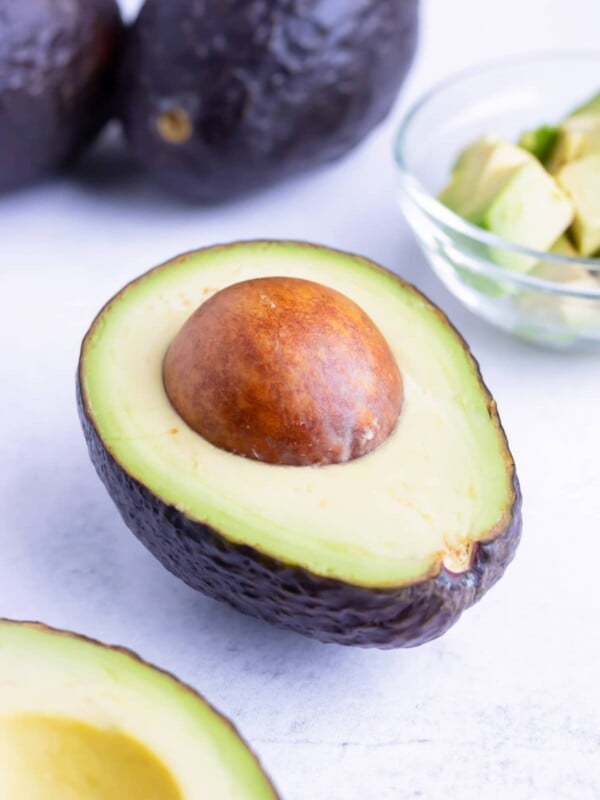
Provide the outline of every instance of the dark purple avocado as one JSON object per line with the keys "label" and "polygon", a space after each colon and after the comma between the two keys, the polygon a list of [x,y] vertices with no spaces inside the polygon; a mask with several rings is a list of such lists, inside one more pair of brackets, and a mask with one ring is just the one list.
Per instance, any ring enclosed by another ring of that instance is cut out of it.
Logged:
{"label": "dark purple avocado", "polygon": [[121,79],[121,114],[133,153],[161,184],[182,197],[202,202],[220,201],[275,182],[341,156],[357,145],[388,114],[411,65],[416,48],[419,0],[187,0],[147,0],[128,38]]}
{"label": "dark purple avocado", "polygon": [[16,188],[52,172],[76,154],[95,137],[109,116],[123,29],[122,21],[116,0],[0,0],[0,193]]}

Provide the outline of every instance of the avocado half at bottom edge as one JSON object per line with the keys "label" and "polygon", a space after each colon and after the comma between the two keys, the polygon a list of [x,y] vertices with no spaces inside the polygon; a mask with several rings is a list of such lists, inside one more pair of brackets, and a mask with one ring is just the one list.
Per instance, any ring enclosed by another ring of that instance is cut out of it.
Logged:
{"label": "avocado half at bottom edge", "polygon": [[233,726],[196,693],[170,675],[146,663],[130,652],[36,624],[0,620],[0,797],[11,800],[206,800],[276,800],[277,794],[256,759]]}
{"label": "avocado half at bottom edge", "polygon": [[[288,242],[246,242],[191,252],[154,269],[126,286],[101,311],[83,341],[78,374],[79,411],[91,459],[127,525],[167,568],[191,586],[252,615],[327,642],[385,647],[416,646],[442,634],[496,582],[513,556],[521,534],[520,492],[514,465],[496,409],[466,344],[442,312],[410,285],[364,258],[307,244]],[[197,307],[232,285],[273,275],[314,281],[340,292],[364,310],[385,337],[403,378],[403,407],[394,430],[375,451],[345,463],[305,467],[268,464],[221,450],[187,426],[171,404],[163,382],[163,362],[171,343]]]}

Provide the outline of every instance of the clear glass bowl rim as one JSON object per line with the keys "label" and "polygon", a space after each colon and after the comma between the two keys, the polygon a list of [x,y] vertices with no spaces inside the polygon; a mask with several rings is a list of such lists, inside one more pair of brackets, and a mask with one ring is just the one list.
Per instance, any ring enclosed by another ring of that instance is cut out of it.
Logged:
{"label": "clear glass bowl rim", "polygon": [[[469,79],[505,69],[549,62],[595,61],[596,66],[600,66],[600,50],[562,51],[546,52],[491,60],[456,72],[434,85],[416,100],[403,115],[394,139],[394,154],[403,190],[433,222],[474,242],[550,263],[568,264],[600,276],[600,258],[574,257],[526,248],[502,238],[472,224],[450,210],[425,188],[411,169],[405,152],[407,139],[413,124],[430,103],[449,90]],[[500,279],[534,290],[580,298],[600,299],[600,288],[583,288],[512,271],[478,258],[475,271],[496,280]]]}

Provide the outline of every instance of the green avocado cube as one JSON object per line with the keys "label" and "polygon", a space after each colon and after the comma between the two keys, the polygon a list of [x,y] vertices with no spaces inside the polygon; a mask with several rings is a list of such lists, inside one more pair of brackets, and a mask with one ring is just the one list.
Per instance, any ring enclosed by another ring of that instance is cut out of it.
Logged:
{"label": "green avocado cube", "polygon": [[[518,308],[528,316],[538,321],[565,327],[572,330],[574,336],[578,331],[600,328],[600,299],[591,299],[560,294],[553,294],[534,291],[524,291],[516,299]],[[595,288],[600,290],[600,280],[588,272],[584,267],[565,262],[544,260],[538,263],[529,274],[534,277],[561,284],[568,288],[586,290]],[[549,252],[568,257],[576,257],[580,255],[566,236],[562,236],[554,245]],[[565,333],[566,340],[571,338]]]}
{"label": "green avocado cube", "polygon": [[529,152],[543,164],[547,162],[554,150],[559,136],[559,127],[548,125],[543,125],[534,130],[524,132],[519,141],[519,147]]}
{"label": "green avocado cube", "polygon": [[564,165],[590,155],[600,154],[600,113],[595,114],[579,115],[568,119],[561,124],[553,151],[546,164],[548,171],[553,174],[557,174]]}
{"label": "green avocado cube", "polygon": [[[513,174],[488,208],[483,218],[483,227],[501,237],[524,247],[545,251],[549,249],[569,227],[573,219],[573,208],[570,200],[554,179],[549,175],[537,160],[529,157],[528,161]],[[536,261],[530,257],[512,253],[494,248],[493,257],[499,263],[515,271],[526,272],[534,266]]]}
{"label": "green avocado cube", "polygon": [[[559,283],[567,283],[577,281],[586,281],[589,277],[589,273],[585,268],[580,266],[571,264],[567,262],[545,260],[538,263],[530,272],[531,276]],[[570,258],[576,258],[580,255],[565,234],[552,246],[548,253],[564,256]]]}
{"label": "green avocado cube", "polygon": [[575,210],[575,214],[572,227],[572,235],[579,253],[584,256],[591,256],[600,251],[600,154],[577,160],[563,166],[557,174],[557,181],[571,199]]}
{"label": "green avocado cube", "polygon": [[512,144],[494,136],[486,136],[465,149],[459,156],[453,168],[451,181],[439,195],[439,200],[445,205],[460,216],[476,225],[480,225],[487,209],[518,167],[526,163],[529,157],[526,152]]}
{"label": "green avocado cube", "polygon": [[570,113],[569,117],[572,118],[583,115],[600,115],[600,92],[578,107]]}

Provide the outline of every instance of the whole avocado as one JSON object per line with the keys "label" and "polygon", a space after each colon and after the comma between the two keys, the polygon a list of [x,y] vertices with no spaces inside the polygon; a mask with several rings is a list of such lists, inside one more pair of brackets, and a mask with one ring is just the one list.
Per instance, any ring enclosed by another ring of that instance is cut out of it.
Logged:
{"label": "whole avocado", "polygon": [[136,156],[162,185],[184,198],[211,203],[238,195],[340,157],[360,142],[388,114],[414,57],[418,24],[418,0],[174,0],[146,0],[128,40],[121,78],[122,115],[128,139]]}
{"label": "whole avocado", "polygon": [[108,117],[110,92],[113,88],[116,62],[123,26],[116,0],[0,0],[0,193],[30,182],[54,170],[75,154],[97,134]]}

